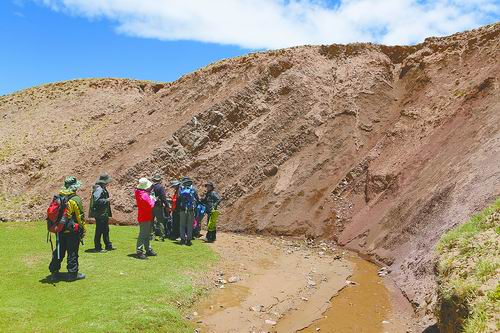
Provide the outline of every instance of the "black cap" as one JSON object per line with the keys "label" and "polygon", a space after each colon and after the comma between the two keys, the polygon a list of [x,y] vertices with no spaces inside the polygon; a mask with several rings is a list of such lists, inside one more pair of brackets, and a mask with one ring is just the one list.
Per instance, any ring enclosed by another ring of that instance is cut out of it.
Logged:
{"label": "black cap", "polygon": [[158,182],[162,180],[162,176],[160,174],[156,174],[150,179],[153,181]]}
{"label": "black cap", "polygon": [[112,178],[106,173],[102,173],[99,178],[96,182],[96,184],[107,184],[111,182],[112,180]]}

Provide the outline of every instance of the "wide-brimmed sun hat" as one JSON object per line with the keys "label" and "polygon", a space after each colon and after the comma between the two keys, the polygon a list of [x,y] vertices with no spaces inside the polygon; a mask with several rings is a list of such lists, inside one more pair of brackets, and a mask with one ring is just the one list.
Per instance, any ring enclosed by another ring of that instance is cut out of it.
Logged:
{"label": "wide-brimmed sun hat", "polygon": [[111,182],[112,180],[111,176],[110,176],[106,173],[102,173],[99,178],[96,182],[96,184],[107,184]]}
{"label": "wide-brimmed sun hat", "polygon": [[150,188],[153,184],[151,181],[144,177],[139,179],[139,183],[137,187],[137,189],[139,189],[146,190]]}
{"label": "wide-brimmed sun hat", "polygon": [[81,186],[81,182],[76,179],[76,177],[72,176],[67,176],[64,181],[64,185],[62,189],[65,190],[69,191],[74,192],[80,188]]}
{"label": "wide-brimmed sun hat", "polygon": [[162,180],[162,176],[159,174],[155,174],[151,179],[152,181],[157,182],[161,181]]}

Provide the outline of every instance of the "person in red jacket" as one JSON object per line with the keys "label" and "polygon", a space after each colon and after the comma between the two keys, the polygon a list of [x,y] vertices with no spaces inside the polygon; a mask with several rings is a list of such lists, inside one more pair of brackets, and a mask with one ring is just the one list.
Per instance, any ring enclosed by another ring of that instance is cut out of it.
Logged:
{"label": "person in red jacket", "polygon": [[180,182],[177,180],[172,180],[170,186],[173,190],[172,199],[172,205],[171,209],[172,221],[172,227],[171,240],[176,240],[180,235],[180,231],[179,233],[180,227],[179,221],[180,217],[179,215],[180,210],[178,205],[177,203],[178,195],[178,191],[180,186]]}
{"label": "person in red jacket", "polygon": [[137,258],[141,259],[145,259],[149,256],[155,256],[157,255],[152,249],[150,245],[150,239],[152,223],[154,218],[153,213],[153,208],[155,204],[155,199],[151,196],[152,182],[145,178],[141,178],[135,192],[135,197],[138,210],[138,221],[140,229],[136,247],[137,253]]}

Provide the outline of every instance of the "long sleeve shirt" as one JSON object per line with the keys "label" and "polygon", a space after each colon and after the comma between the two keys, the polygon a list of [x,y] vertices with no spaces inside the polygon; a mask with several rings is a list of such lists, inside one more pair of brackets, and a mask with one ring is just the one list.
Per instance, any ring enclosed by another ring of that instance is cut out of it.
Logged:
{"label": "long sleeve shirt", "polygon": [[109,193],[105,188],[98,184],[96,184],[93,189],[92,198],[92,208],[91,212],[90,217],[97,217],[95,218],[104,217],[111,217],[112,215],[111,208],[109,200]]}
{"label": "long sleeve shirt", "polygon": [[152,190],[154,194],[157,199],[156,203],[161,205],[166,206],[167,202],[166,192],[164,187],[159,183],[155,183],[152,188]]}
{"label": "long sleeve shirt", "polygon": [[221,198],[219,194],[213,190],[206,192],[204,197],[202,201],[203,204],[205,204],[207,211],[211,211],[215,208],[217,207],[221,200]]}
{"label": "long sleeve shirt", "polygon": [[153,199],[148,191],[140,189],[135,189],[135,194],[134,192],[138,210],[138,222],[140,223],[153,221],[153,208],[155,204],[155,200]]}
{"label": "long sleeve shirt", "polygon": [[69,198],[66,207],[67,208],[66,213],[66,218],[69,220],[73,219],[75,223],[79,225],[79,228],[81,228],[84,236],[86,230],[85,217],[82,203],[80,197],[75,194],[75,192],[69,192],[61,191],[60,194],[65,196]]}

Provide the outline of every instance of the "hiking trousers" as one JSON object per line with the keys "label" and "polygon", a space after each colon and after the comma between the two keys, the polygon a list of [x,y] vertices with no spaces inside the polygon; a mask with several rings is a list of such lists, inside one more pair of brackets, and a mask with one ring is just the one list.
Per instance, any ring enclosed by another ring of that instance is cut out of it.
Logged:
{"label": "hiking trousers", "polygon": [[56,249],[52,252],[52,259],[49,266],[50,273],[54,273],[59,271],[61,267],[61,264],[67,252],[67,268],[68,272],[73,273],[77,273],[79,268],[78,257],[78,253],[80,241],[80,236],[76,233],[64,233],[62,232],[57,235]]}
{"label": "hiking trousers", "polygon": [[179,229],[180,231],[180,211],[178,210],[176,210],[172,212],[172,232],[171,239],[174,240],[178,238],[179,238],[180,234]]}
{"label": "hiking trousers", "polygon": [[206,238],[207,242],[215,242],[216,240],[216,230],[211,230],[213,231],[207,231]]}
{"label": "hiking trousers", "polygon": [[166,238],[166,218],[164,208],[162,205],[155,205],[153,209],[154,219],[155,217],[153,232],[154,232],[154,236],[159,236],[163,238]]}
{"label": "hiking trousers", "polygon": [[139,233],[136,246],[137,252],[146,252],[151,250],[150,241],[150,237],[152,224],[151,220],[147,222],[143,222],[139,223]]}
{"label": "hiking trousers", "polygon": [[[181,240],[186,241],[191,241],[192,239],[193,228],[194,216],[194,210],[181,210],[179,215],[180,215],[179,221],[180,227],[179,229],[180,235]],[[186,239],[186,235],[187,233],[187,237]]]}
{"label": "hiking trousers", "polygon": [[167,238],[172,239],[173,230],[172,229],[172,219],[171,214],[170,214],[166,216],[165,223],[165,234]]}
{"label": "hiking trousers", "polygon": [[207,231],[206,238],[208,242],[214,242],[216,239],[216,224],[212,222],[209,227],[210,218],[213,211],[209,210],[207,212]]}
{"label": "hiking trousers", "polygon": [[108,250],[112,248],[112,243],[110,242],[109,233],[109,217],[96,217],[96,225],[94,241],[94,246],[96,250],[100,250],[102,249],[101,244],[101,238],[102,236],[105,246],[105,248]]}

